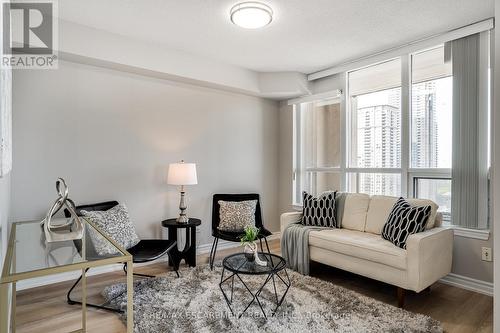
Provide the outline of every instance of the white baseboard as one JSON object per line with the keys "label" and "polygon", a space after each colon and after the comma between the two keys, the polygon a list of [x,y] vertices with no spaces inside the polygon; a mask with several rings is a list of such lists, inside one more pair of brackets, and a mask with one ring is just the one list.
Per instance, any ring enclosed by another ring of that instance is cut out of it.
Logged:
{"label": "white baseboard", "polygon": [[[226,249],[233,248],[240,246],[240,242],[233,242],[221,240],[218,243],[217,250],[222,250]],[[210,244],[205,244],[197,246],[197,254],[203,254],[208,253],[211,251],[212,243],[208,243]],[[281,235],[281,232],[273,232],[273,234],[272,235],[267,237],[268,241],[276,239],[280,239]]]}
{"label": "white baseboard", "polygon": [[[50,275],[31,279],[23,280],[17,282],[16,287],[17,291],[29,289],[44,286],[55,283],[64,282],[70,280],[75,280],[81,275],[81,271],[71,271],[73,272],[68,272]],[[87,276],[91,276],[122,270],[123,265],[114,264],[114,265],[105,266],[93,268],[88,271]]]}
{"label": "white baseboard", "polygon": [[460,288],[476,292],[490,296],[493,296],[493,283],[475,279],[468,277],[452,273],[439,280],[440,282]]}
{"label": "white baseboard", "polygon": [[[31,279],[19,281],[16,285],[16,290],[23,290],[47,285],[71,280],[75,280],[80,276],[81,272],[79,271],[74,271],[72,272],[67,272]],[[101,274],[119,271],[123,270],[123,265],[119,264],[103,266],[94,268],[88,271],[87,276],[93,276]],[[219,241],[217,249],[222,250],[240,246],[240,243],[236,242],[223,241]],[[197,254],[202,254],[209,253],[212,247],[212,243],[197,245]],[[134,267],[139,267],[161,262],[168,262],[166,255],[165,257],[151,262],[139,264],[134,264]],[[267,238],[268,240],[279,239],[280,237],[280,232],[277,232]]]}
{"label": "white baseboard", "polygon": [[[219,240],[217,248],[217,250],[223,250],[233,248],[240,246],[240,243],[221,240]],[[197,246],[197,254],[205,254],[210,252],[212,247],[213,243],[207,243],[209,244],[204,244]]]}
{"label": "white baseboard", "polygon": [[[30,279],[24,280],[17,282],[16,286],[16,290],[23,290],[47,285],[71,280],[75,280],[81,275],[81,271],[71,271],[73,272],[68,272],[56,274]],[[93,268],[88,271],[87,276],[92,276],[119,271],[123,271],[123,264],[112,264],[110,265],[102,266]],[[165,257],[146,263],[142,263],[134,264],[134,267],[138,267],[145,266],[156,263],[161,262],[168,262],[167,257]]]}

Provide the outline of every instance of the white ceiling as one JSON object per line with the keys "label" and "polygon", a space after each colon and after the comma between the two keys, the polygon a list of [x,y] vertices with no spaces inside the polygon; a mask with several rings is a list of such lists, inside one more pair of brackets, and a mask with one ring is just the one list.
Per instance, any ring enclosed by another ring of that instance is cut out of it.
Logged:
{"label": "white ceiling", "polygon": [[257,30],[245,30],[231,24],[228,17],[229,8],[239,0],[59,0],[59,15],[62,19],[141,40],[162,44],[170,48],[259,71],[295,71],[309,73],[356,58],[465,25],[494,16],[494,0],[260,0],[273,8],[276,16],[270,26]]}

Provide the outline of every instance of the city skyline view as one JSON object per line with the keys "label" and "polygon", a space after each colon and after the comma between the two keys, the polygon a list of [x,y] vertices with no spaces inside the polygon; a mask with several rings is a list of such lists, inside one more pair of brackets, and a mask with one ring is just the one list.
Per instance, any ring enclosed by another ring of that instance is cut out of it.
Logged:
{"label": "city skyline view", "polygon": [[[351,166],[361,168],[401,168],[401,88],[397,87],[360,95],[351,98],[354,113],[352,119],[353,125]],[[451,168],[451,114],[452,76],[445,77],[412,84],[410,139],[410,167],[415,168]],[[381,194],[397,196],[401,195],[401,183],[400,174],[374,173],[363,173],[358,176],[349,178],[353,187],[357,184],[357,191],[371,194]],[[437,202],[447,218],[451,209],[451,180],[424,179],[415,181],[415,196],[423,198],[431,199]]]}

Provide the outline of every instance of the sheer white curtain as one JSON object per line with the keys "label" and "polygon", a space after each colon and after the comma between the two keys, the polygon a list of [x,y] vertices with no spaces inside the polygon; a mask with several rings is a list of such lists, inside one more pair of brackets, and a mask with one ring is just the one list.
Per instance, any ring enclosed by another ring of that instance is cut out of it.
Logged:
{"label": "sheer white curtain", "polygon": [[453,137],[452,160],[452,223],[463,227],[476,229],[486,227],[487,211],[487,152],[488,148],[487,127],[487,119],[484,115],[487,110],[487,94],[485,98],[483,91],[488,88],[482,82],[487,76],[488,66],[482,62],[481,43],[480,33],[451,41],[451,53],[453,73],[453,128],[452,133]]}

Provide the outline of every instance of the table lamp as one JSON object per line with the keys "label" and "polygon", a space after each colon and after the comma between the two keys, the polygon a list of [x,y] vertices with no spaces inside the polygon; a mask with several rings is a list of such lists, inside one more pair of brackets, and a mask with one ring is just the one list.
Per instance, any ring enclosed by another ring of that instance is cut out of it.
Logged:
{"label": "table lamp", "polygon": [[196,163],[186,163],[182,160],[181,162],[177,163],[171,163],[169,166],[167,183],[171,185],[175,185],[180,186],[180,192],[181,196],[179,205],[180,213],[179,217],[177,218],[177,222],[182,223],[187,223],[189,220],[186,214],[187,206],[185,200],[185,193],[184,186],[189,185],[197,185],[197,180]]}

